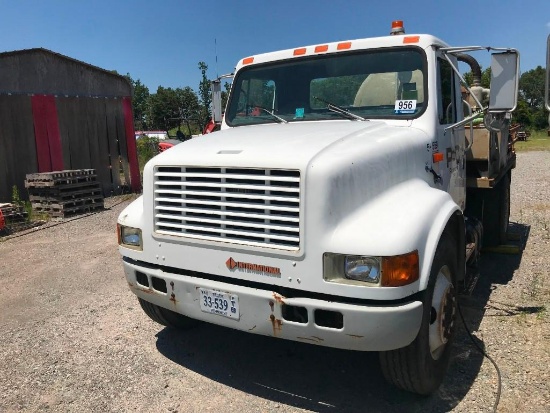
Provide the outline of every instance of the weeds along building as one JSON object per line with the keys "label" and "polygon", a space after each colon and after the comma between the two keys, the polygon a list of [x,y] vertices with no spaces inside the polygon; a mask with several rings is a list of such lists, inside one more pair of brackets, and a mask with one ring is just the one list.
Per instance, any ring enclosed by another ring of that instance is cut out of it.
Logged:
{"label": "weeds along building", "polygon": [[13,185],[17,186],[21,195],[25,195],[24,182],[26,174],[31,173],[75,169],[95,169],[105,197],[125,190],[140,191],[140,177],[137,159],[131,102],[132,96],[132,86],[125,77],[42,48],[0,53],[0,203],[11,200]]}

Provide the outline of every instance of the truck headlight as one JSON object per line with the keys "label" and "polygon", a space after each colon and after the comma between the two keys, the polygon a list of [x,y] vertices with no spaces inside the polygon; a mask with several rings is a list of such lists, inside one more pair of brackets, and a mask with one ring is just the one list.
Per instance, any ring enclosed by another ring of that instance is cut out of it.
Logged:
{"label": "truck headlight", "polygon": [[327,253],[323,254],[323,277],[325,281],[343,284],[378,287],[398,287],[413,283],[419,279],[419,259],[417,250],[401,255],[380,257],[378,256],[364,256]]}
{"label": "truck headlight", "polygon": [[349,279],[375,284],[378,284],[380,280],[380,258],[367,256],[345,256],[345,277]]}
{"label": "truck headlight", "polygon": [[118,244],[128,248],[139,250],[143,250],[142,238],[142,234],[141,229],[130,227],[124,226],[117,223]]}

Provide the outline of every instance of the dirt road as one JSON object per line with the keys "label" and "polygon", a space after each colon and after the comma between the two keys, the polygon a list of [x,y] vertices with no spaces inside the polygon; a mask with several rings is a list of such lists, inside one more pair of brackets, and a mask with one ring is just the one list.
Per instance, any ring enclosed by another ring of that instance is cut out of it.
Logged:
{"label": "dirt road", "polygon": [[[154,323],[145,316],[126,284],[116,244],[115,219],[128,202],[123,202],[103,212],[0,242],[0,411],[55,412],[114,411],[180,412],[399,412],[490,411],[498,388],[495,368],[475,350],[462,325],[459,332],[450,371],[440,391],[428,398],[418,397],[395,389],[385,383],[380,372],[376,354],[341,351],[241,333],[206,324],[188,332],[172,331]],[[460,300],[467,325],[474,333],[475,339],[496,361],[502,374],[503,384],[499,412],[550,412],[550,334],[547,304],[550,297],[550,151],[520,154],[512,185],[512,232],[519,234],[525,249],[521,255],[484,254],[481,264],[481,278],[473,294]],[[122,199],[114,198],[106,201],[107,208]]]}

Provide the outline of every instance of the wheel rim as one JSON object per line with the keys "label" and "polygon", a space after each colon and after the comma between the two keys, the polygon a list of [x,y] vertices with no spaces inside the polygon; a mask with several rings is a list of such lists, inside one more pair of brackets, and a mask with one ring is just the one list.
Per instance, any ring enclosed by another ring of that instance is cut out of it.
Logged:
{"label": "wheel rim", "polygon": [[433,359],[436,360],[440,358],[450,337],[454,323],[455,307],[455,300],[454,287],[451,281],[451,273],[449,268],[445,265],[438,272],[435,284],[432,298],[429,331],[429,338],[430,352]]}

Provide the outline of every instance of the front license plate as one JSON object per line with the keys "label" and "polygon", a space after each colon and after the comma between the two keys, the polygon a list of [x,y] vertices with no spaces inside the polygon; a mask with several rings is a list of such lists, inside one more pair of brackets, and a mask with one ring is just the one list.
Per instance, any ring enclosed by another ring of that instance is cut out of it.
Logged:
{"label": "front license plate", "polygon": [[203,312],[211,313],[234,319],[239,319],[239,312],[238,295],[230,294],[208,289],[200,288],[200,307]]}

